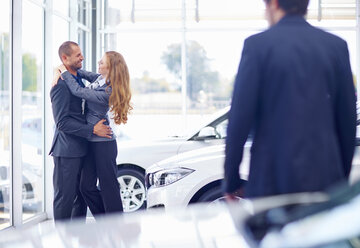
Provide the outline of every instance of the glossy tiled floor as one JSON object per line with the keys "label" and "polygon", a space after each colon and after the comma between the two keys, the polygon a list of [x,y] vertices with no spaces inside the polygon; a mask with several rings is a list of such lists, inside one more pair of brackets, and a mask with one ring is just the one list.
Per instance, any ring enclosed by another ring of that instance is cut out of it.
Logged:
{"label": "glossy tiled floor", "polygon": [[0,248],[33,248],[38,247],[65,248],[69,247],[74,248],[79,247],[147,247],[151,248],[186,247],[196,248],[207,247],[227,248],[236,247],[246,247],[233,222],[230,214],[225,204],[211,207],[198,206],[184,210],[165,214],[163,211],[146,211],[130,214],[105,216],[101,219],[96,221],[89,217],[86,224],[77,222],[62,223],[55,226],[52,221],[47,221],[25,230],[10,232],[4,237],[0,237]]}

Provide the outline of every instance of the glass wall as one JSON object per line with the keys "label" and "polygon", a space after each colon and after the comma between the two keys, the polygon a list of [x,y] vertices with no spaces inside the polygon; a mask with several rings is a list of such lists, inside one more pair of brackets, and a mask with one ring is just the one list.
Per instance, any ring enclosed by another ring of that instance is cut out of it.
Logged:
{"label": "glass wall", "polygon": [[70,28],[70,24],[69,9],[70,11],[69,4],[69,0],[53,0],[53,13],[54,13],[52,17],[53,27],[57,27],[52,29],[52,52],[53,50],[52,59],[52,64],[54,67],[59,65],[61,62],[58,53],[58,49],[63,42],[69,40]]}
{"label": "glass wall", "polygon": [[58,66],[61,62],[58,53],[58,49],[63,42],[67,40],[69,40],[69,22],[67,19],[60,16],[54,15],[53,18],[53,25],[57,28],[52,30],[53,50],[52,48],[53,53],[52,58],[53,66]]}
{"label": "glass wall", "polygon": [[44,156],[43,145],[43,120],[44,116],[43,105],[44,100],[43,89],[43,68],[44,46],[44,28],[40,28],[44,26],[44,9],[41,4],[37,4],[32,1],[23,1],[22,23],[22,119],[22,154],[23,206],[23,220],[27,219],[38,213],[43,212],[44,190],[44,167],[43,160]]}
{"label": "glass wall", "polygon": [[[229,105],[233,88],[233,82],[237,69],[244,39],[250,35],[266,28],[267,24],[263,17],[264,13],[263,1],[228,0],[224,1],[208,0],[184,0],[170,1],[158,0],[149,2],[145,0],[131,1],[105,0],[101,7],[101,38],[99,46],[102,53],[108,50],[115,50],[123,54],[128,65],[131,79],[133,112],[125,126],[115,127],[120,133],[124,133],[132,138],[156,138],[162,136],[185,135],[211,114]],[[144,119],[151,119],[149,125],[143,126]]]}
{"label": "glass wall", "polygon": [[[115,50],[123,54],[128,64],[131,80],[133,95],[132,99],[134,107],[133,114],[129,119],[128,125],[119,128],[131,136],[158,135],[173,135],[196,126],[200,118],[230,104],[234,80],[239,62],[244,40],[251,35],[266,29],[268,25],[265,19],[265,6],[263,0],[226,0],[222,1],[212,0],[178,0],[174,1],[156,0],[149,2],[145,0],[103,0],[101,7],[100,41],[98,47],[102,53],[108,50]],[[307,18],[312,24],[325,29],[344,38],[348,43],[354,73],[356,69],[356,5],[355,0],[310,0],[309,10]],[[147,127],[142,125],[143,119],[151,117],[153,123]]]}
{"label": "glass wall", "polygon": [[10,192],[11,178],[10,174],[11,170],[10,156],[10,141],[11,137],[10,130],[10,57],[10,15],[9,17],[10,9],[10,1],[2,1],[2,6],[0,10],[0,229],[10,226],[10,211],[11,207],[10,202]]}
{"label": "glass wall", "polygon": [[[58,15],[68,16],[69,14],[69,0],[53,0],[52,2],[54,13],[56,13]],[[55,24],[54,27],[57,27]]]}
{"label": "glass wall", "polygon": [[92,51],[90,51],[91,47],[91,31],[90,27],[91,23],[91,4],[90,0],[78,0],[77,3],[78,3],[77,8],[77,26],[78,24],[77,33],[77,41],[82,51],[84,58],[83,64],[83,68],[89,68],[91,64],[91,55]]}
{"label": "glass wall", "polygon": [[[53,163],[52,158],[48,154],[52,141],[54,126],[49,95],[54,66],[59,65],[58,48],[63,41],[70,40],[78,42],[87,57],[84,64],[91,65],[92,54],[97,52],[91,50],[91,0],[1,0],[0,20],[0,230],[12,226],[20,226],[24,223],[35,223],[48,217],[52,218],[52,173]],[[45,188],[47,197],[45,198]]]}

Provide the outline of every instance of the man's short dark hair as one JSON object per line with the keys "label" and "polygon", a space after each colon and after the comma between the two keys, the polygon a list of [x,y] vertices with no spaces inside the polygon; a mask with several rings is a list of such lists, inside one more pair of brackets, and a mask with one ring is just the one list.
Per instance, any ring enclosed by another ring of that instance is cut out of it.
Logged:
{"label": "man's short dark hair", "polygon": [[70,56],[72,52],[72,46],[77,46],[79,45],[75,42],[71,41],[67,41],[63,43],[62,43],[60,47],[59,48],[58,52],[61,62],[62,60],[62,55],[64,54],[68,56]]}
{"label": "man's short dark hair", "polygon": [[[309,1],[310,0],[278,0],[278,1],[280,8],[284,10],[287,14],[291,14],[304,15],[307,13],[307,9]],[[272,0],[266,0],[266,2],[270,2]]]}

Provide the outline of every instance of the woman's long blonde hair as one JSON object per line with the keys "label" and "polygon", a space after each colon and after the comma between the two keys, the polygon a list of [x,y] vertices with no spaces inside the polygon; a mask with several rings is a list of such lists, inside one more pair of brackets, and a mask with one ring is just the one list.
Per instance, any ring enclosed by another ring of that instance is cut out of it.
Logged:
{"label": "woman's long blonde hair", "polygon": [[113,117],[115,124],[124,124],[128,121],[127,115],[131,112],[132,108],[130,101],[131,97],[130,78],[128,68],[126,63],[123,57],[120,53],[113,51],[108,51],[105,53],[107,66],[109,70],[106,80],[109,84],[111,86],[112,90],[109,100],[110,111],[113,113]]}

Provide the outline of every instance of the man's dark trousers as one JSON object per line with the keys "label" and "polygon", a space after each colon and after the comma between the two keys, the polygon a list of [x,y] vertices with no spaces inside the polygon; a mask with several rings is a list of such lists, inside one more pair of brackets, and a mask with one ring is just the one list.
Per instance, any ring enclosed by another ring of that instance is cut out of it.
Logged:
{"label": "man's dark trousers", "polygon": [[53,176],[54,194],[54,200],[53,204],[54,214],[54,220],[71,219],[86,216],[86,212],[87,208],[84,200],[79,190],[79,182],[81,170],[83,166],[84,157],[74,158],[58,157],[54,157],[54,172]]}

